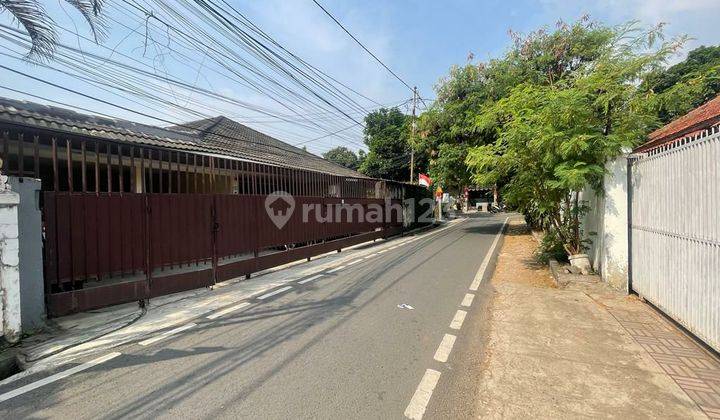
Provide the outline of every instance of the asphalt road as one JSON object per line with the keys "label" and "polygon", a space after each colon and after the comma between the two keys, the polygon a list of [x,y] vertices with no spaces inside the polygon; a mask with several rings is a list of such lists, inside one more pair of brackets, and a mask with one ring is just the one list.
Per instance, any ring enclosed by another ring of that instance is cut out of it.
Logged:
{"label": "asphalt road", "polygon": [[[156,342],[138,342],[113,349],[121,354],[95,366],[0,403],[0,418],[154,418],[158,417],[205,418],[402,418],[409,404],[429,400],[424,418],[472,418],[484,339],[483,331],[489,293],[485,285],[476,292],[467,290],[502,225],[506,216],[482,216],[463,221],[445,230],[381,254],[268,297],[251,301],[248,305],[213,319],[198,317],[188,329]],[[440,374],[431,397],[422,386],[428,368]],[[0,389],[0,394],[44,378],[36,376]],[[459,309],[468,313],[459,329],[449,327]],[[51,373],[62,373],[91,359],[84,359]],[[470,307],[461,304],[468,293],[475,295]],[[446,334],[457,337],[449,350]],[[414,309],[397,307],[405,303]]]}

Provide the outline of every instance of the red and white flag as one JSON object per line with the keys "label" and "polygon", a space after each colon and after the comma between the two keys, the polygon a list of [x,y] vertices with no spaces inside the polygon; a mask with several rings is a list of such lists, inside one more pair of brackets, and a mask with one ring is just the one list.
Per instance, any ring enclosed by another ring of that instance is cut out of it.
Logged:
{"label": "red and white flag", "polygon": [[428,187],[432,184],[432,181],[428,175],[424,174],[420,173],[422,174],[419,174],[419,182],[418,180],[419,185],[425,186]]}

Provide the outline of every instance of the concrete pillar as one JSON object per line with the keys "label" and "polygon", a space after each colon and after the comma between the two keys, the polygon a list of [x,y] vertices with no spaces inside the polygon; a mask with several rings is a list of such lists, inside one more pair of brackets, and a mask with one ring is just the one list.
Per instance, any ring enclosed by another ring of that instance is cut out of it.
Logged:
{"label": "concrete pillar", "polygon": [[17,210],[17,215],[19,246],[19,266],[21,310],[21,320],[22,328],[25,333],[43,327],[46,319],[45,308],[45,289],[43,273],[42,240],[42,226],[40,206],[41,180],[26,177],[22,178],[10,176],[8,180],[13,192],[18,195],[20,200]]}
{"label": "concrete pillar", "polygon": [[619,290],[627,291],[628,285],[628,266],[629,262],[628,241],[628,195],[627,172],[627,156],[623,155],[611,161],[606,164],[607,173],[604,180],[604,206],[602,238],[603,252],[601,275],[603,280]]}
{"label": "concrete pillar", "polygon": [[19,339],[21,334],[21,311],[19,269],[18,209],[19,195],[9,190],[4,183],[8,180],[6,176],[0,176],[0,224],[0,311],[2,319],[2,334],[7,342],[14,343]]}

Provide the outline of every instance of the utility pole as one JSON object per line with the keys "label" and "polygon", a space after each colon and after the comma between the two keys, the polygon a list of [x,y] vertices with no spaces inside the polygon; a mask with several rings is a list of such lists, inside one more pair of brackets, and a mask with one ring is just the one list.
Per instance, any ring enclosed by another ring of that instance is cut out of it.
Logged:
{"label": "utility pole", "polygon": [[[418,96],[417,91],[417,87],[413,87],[412,112],[412,121],[411,128],[412,126],[411,142],[414,142],[416,131],[417,124],[416,123],[416,107]],[[414,172],[414,149],[413,144],[411,144],[410,167],[410,183],[415,183]]]}

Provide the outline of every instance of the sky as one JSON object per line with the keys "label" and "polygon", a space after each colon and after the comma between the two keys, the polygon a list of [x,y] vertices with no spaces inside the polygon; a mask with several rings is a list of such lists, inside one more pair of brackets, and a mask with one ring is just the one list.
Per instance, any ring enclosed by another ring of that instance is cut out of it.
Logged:
{"label": "sky", "polygon": [[[0,62],[20,72],[103,99],[106,104],[0,69],[0,95],[42,103],[50,99],[100,114],[156,125],[167,125],[221,113],[292,144],[301,144],[317,155],[339,144],[356,150],[362,147],[362,111],[342,106],[329,112],[310,109],[290,112],[286,104],[246,87],[232,75],[224,74],[220,64],[211,62],[205,51],[186,48],[158,30],[146,46],[146,18],[134,13],[127,0],[108,0],[106,9],[109,35],[100,46],[79,38],[71,32],[91,37],[83,18],[62,0],[40,0],[58,25],[71,31],[59,30],[63,43],[126,63],[136,60],[158,75],[172,77],[242,103],[263,107],[263,114],[169,88],[165,96],[170,103],[193,109],[193,115],[177,111],[173,106],[164,106],[112,92],[112,87],[105,90],[40,66],[0,55]],[[526,33],[545,26],[551,27],[559,20],[572,21],[585,14],[613,26],[635,19],[648,26],[667,22],[666,34],[669,38],[683,34],[693,37],[682,53],[701,45],[720,44],[720,31],[716,22],[720,9],[719,0],[600,0],[478,1],[458,0],[434,1],[322,0],[322,4],[351,32],[409,85],[417,87],[429,107],[434,97],[433,87],[452,65],[465,63],[470,54],[482,61],[503,55],[509,44],[508,30]],[[307,62],[369,98],[372,102],[350,93],[363,110],[400,104],[402,110],[407,113],[412,92],[383,68],[310,0],[275,0],[253,1],[226,0],[281,45]],[[158,0],[128,0],[162,15]],[[0,52],[19,51],[18,47],[0,38]],[[15,25],[7,13],[0,13],[0,25]],[[280,119],[266,114],[289,116],[295,112],[303,115]],[[106,66],[96,62],[92,69],[103,72]],[[165,1],[178,10],[184,10],[173,0]],[[684,57],[680,54],[672,60],[679,61]],[[11,92],[7,86],[25,93]],[[60,67],[57,63],[49,62],[50,67]]]}

